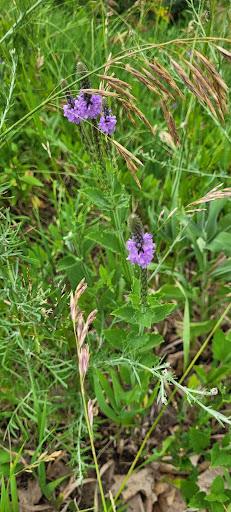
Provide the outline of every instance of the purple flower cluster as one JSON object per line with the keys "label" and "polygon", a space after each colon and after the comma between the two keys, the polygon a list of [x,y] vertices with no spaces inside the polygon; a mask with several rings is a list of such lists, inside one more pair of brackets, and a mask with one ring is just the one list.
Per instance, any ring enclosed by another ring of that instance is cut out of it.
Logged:
{"label": "purple flower cluster", "polygon": [[99,95],[93,95],[82,93],[80,90],[80,95],[76,98],[72,98],[72,101],[63,107],[64,112],[64,116],[68,118],[68,121],[77,124],[88,119],[96,119],[102,113],[98,126],[101,132],[111,135],[115,130],[115,125],[117,121],[115,115],[112,115],[112,110],[102,108],[102,97]]}
{"label": "purple flower cluster", "polygon": [[117,121],[115,115],[111,115],[113,111],[109,110],[109,115],[102,115],[98,125],[101,131],[102,132],[108,134],[106,135],[111,135],[115,130],[115,125]]}
{"label": "purple flower cluster", "polygon": [[82,92],[78,98],[76,107],[78,110],[78,114],[81,119],[87,119],[89,116],[91,119],[95,119],[100,115],[102,107],[101,108],[102,101],[102,97],[98,95],[91,95],[90,98],[86,98],[84,93],[83,94]]}
{"label": "purple flower cluster", "polygon": [[145,268],[150,264],[154,254],[155,250],[155,245],[152,241],[152,234],[146,233],[145,234],[135,235],[127,241],[126,247],[130,252],[127,258],[133,265],[137,263],[140,267]]}

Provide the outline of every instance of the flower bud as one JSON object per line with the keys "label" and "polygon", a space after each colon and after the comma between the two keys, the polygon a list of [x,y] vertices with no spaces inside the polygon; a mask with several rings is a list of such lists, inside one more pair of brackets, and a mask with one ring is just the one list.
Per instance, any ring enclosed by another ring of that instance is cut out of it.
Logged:
{"label": "flower bud", "polygon": [[[82,77],[88,73],[88,70],[86,66],[83,62],[78,62],[76,67],[78,76],[81,78]],[[82,79],[80,83],[81,83],[81,88],[86,89],[92,88],[91,87],[90,77],[86,77]]]}
{"label": "flower bud", "polygon": [[132,235],[138,235],[143,234],[143,227],[142,222],[139,216],[135,214],[131,214],[128,220],[128,223],[129,229]]}

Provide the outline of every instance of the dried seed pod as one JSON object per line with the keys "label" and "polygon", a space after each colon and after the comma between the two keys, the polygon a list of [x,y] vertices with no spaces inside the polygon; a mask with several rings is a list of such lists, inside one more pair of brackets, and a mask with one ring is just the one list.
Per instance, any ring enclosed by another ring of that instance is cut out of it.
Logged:
{"label": "dried seed pod", "polygon": [[160,92],[159,91],[145,76],[145,75],[134,68],[133,68],[128,64],[126,64],[125,69],[135,76],[138,80],[150,90],[160,96],[161,96]]}
{"label": "dried seed pod", "polygon": [[139,110],[137,106],[132,103],[126,101],[120,98],[118,98],[118,101],[120,101],[124,107],[126,105],[127,108],[135,112],[137,116],[141,119],[148,128],[153,135],[155,136],[156,134],[156,132],[147,119],[143,113]]}
{"label": "dried seed pod", "polygon": [[131,85],[126,82],[119,79],[115,77],[111,76],[97,74],[98,77],[106,81],[106,82],[110,82],[118,85],[118,86],[127,88],[131,89],[132,87]]}
{"label": "dried seed pod", "polygon": [[170,57],[170,60],[175,70],[179,76],[188,88],[200,101],[204,102],[203,96],[200,93],[194,86],[194,85],[189,78],[187,74],[182,68],[175,60]]}
{"label": "dried seed pod", "polygon": [[141,69],[157,86],[171,98],[174,99],[174,97],[162,83],[152,74],[149,71],[142,67]]}
{"label": "dried seed pod", "polygon": [[171,113],[168,109],[166,104],[162,99],[161,101],[161,105],[165,120],[167,124],[168,128],[169,131],[173,139],[178,145],[179,146],[181,146],[181,142],[179,137],[176,124],[174,119]]}
{"label": "dried seed pod", "polygon": [[181,99],[185,100],[185,97],[170,74],[157,60],[153,60],[153,62],[152,63],[147,61],[146,63],[154,73],[166,83],[178,94]]}

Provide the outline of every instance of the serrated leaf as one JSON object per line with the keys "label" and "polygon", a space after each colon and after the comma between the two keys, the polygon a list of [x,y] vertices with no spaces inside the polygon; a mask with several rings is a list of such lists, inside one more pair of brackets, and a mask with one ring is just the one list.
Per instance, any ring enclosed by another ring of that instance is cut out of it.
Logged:
{"label": "serrated leaf", "polygon": [[142,325],[146,327],[151,328],[152,323],[157,323],[166,318],[167,315],[171,313],[175,306],[174,304],[165,304],[150,308],[144,313],[140,310],[141,311],[136,311],[135,316],[136,321]]}
{"label": "serrated leaf", "polygon": [[113,205],[109,200],[107,196],[100,190],[95,188],[87,188],[83,190],[82,189],[82,193],[96,206],[101,210],[108,210],[112,209]]}
{"label": "serrated leaf", "polygon": [[134,314],[135,316],[136,310],[129,304],[131,303],[128,303],[123,306],[119,308],[118,308],[110,314],[118,317],[121,318],[129,323],[135,324],[136,322],[137,324]]}
{"label": "serrated leaf", "polygon": [[189,433],[189,437],[191,445],[196,454],[200,454],[202,450],[206,448],[208,446],[210,439],[210,433],[209,431],[206,433],[198,429],[191,427],[190,426]]}
{"label": "serrated leaf", "polygon": [[127,339],[128,339],[129,332],[122,329],[103,329],[103,334],[108,342],[109,342],[109,344],[122,351],[124,348]]}
{"label": "serrated leaf", "polygon": [[231,467],[231,457],[230,453],[227,452],[221,449],[220,450],[219,443],[215,443],[212,448],[211,453],[211,467],[225,466],[227,469],[227,467]]}

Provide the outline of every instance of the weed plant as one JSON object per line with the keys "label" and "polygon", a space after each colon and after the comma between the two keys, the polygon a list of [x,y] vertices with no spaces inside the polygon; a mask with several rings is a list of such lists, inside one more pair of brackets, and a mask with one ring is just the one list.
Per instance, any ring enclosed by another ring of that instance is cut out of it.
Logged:
{"label": "weed plant", "polygon": [[[187,468],[190,477],[178,479],[187,507],[216,511],[231,510],[229,409],[230,397],[230,338],[229,325],[231,261],[230,164],[230,126],[228,90],[230,86],[230,12],[214,0],[207,16],[206,2],[195,3],[190,0],[178,25],[174,22],[170,11],[157,3],[152,9],[148,0],[118,12],[106,2],[35,2],[13,2],[10,7],[3,0],[1,42],[1,99],[0,138],[2,171],[0,179],[1,209],[0,283],[1,289],[0,317],[2,374],[0,391],[1,403],[1,434],[0,464],[2,476],[0,512],[20,510],[18,495],[22,476],[29,473],[38,481],[45,501],[60,511],[68,499],[60,487],[72,473],[80,486],[93,459],[101,495],[100,506],[95,500],[94,509],[108,511],[117,506],[120,495],[132,471],[168,454],[179,471]],[[117,496],[110,499],[105,494],[100,474],[100,450],[96,449],[102,424],[113,423],[115,440],[119,429],[133,433],[155,401],[160,405],[159,413],[146,433]],[[69,123],[62,110],[81,94],[102,99],[103,108],[111,109],[117,120],[114,133],[102,132],[98,119],[84,118],[79,106],[75,111],[81,121]],[[178,429],[151,453],[147,449],[147,441],[175,395]],[[224,477],[214,479],[210,494],[202,493],[197,485],[198,469],[193,468],[190,458],[195,453],[209,461],[211,467],[222,467]],[[136,245],[138,236],[142,248],[148,231],[153,237],[155,254],[142,265],[140,250],[128,260],[127,240]],[[65,453],[69,474],[49,482],[47,476],[48,463]],[[167,361],[166,356],[175,333],[182,353],[182,371]],[[212,439],[220,424],[225,434],[221,445]],[[185,427],[190,409],[194,412],[190,428]],[[70,510],[78,510],[73,496],[69,501]],[[83,61],[84,65],[76,74],[76,64]]]}

